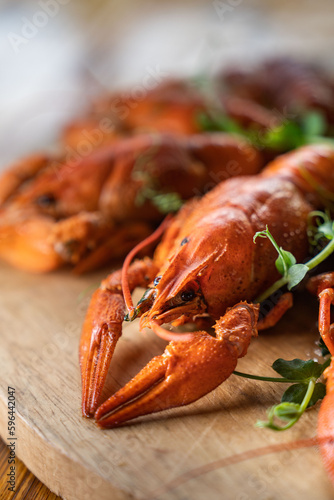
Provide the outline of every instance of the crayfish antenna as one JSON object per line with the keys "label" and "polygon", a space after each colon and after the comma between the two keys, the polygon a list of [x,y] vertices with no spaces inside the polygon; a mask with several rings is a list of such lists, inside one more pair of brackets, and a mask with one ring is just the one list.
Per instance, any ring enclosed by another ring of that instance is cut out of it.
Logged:
{"label": "crayfish antenna", "polygon": [[153,233],[138,244],[132,249],[126,257],[123,264],[121,278],[123,295],[125,303],[127,307],[130,321],[135,318],[135,310],[131,296],[131,292],[128,280],[128,272],[131,262],[136,255],[143,249],[158,239],[163,233],[168,226],[171,220],[171,216],[169,214],[163,221],[160,225]]}
{"label": "crayfish antenna", "polygon": [[216,338],[203,331],[193,332],[190,339],[169,343],[163,354],[154,358],[126,385],[99,407],[95,415],[98,425],[102,427],[114,427],[137,417],[192,403],[213,390],[231,375],[236,366],[238,358],[246,354],[252,336],[257,335],[256,326],[258,315],[258,305],[240,303],[226,312],[224,316],[218,320],[215,326]]}

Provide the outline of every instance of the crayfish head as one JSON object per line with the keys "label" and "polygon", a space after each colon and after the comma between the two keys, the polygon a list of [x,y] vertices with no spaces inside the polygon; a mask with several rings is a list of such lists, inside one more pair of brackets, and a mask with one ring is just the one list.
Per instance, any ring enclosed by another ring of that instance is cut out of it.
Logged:
{"label": "crayfish head", "polygon": [[206,305],[203,298],[199,284],[197,281],[191,281],[184,286],[184,288],[171,297],[166,290],[158,285],[148,293],[147,301],[150,302],[149,306],[143,314],[143,306],[145,309],[145,304],[140,300],[140,306],[142,313],[140,323],[140,328],[149,327],[152,321],[160,325],[173,322],[179,325],[187,322],[191,322],[196,315],[206,312]]}

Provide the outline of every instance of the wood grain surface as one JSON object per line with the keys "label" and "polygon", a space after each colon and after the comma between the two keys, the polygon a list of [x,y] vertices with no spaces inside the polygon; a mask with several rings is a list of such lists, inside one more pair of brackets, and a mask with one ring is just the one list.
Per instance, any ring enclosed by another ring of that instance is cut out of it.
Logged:
{"label": "wood grain surface", "polygon": [[[175,499],[221,499],[224,490],[224,500],[297,498],[312,499],[316,490],[318,500],[333,499],[333,491],[324,471],[316,447],[273,453],[235,463],[234,455],[267,446],[312,437],[316,434],[317,408],[311,409],[295,427],[284,434],[254,428],[255,421],[265,418],[266,408],[279,401],[283,386],[232,377],[215,391],[192,405],[143,418],[139,421],[114,430],[99,430],[93,421],[82,418],[80,412],[80,382],[77,351],[80,328],[91,290],[100,282],[101,274],[77,278],[63,271],[46,276],[31,276],[0,265],[2,280],[0,303],[0,435],[7,440],[6,410],[8,385],[16,388],[16,420],[17,454],[32,472],[56,493],[67,499]],[[306,295],[297,297],[295,308],[273,329],[253,341],[248,354],[238,365],[238,370],[271,376],[270,364],[277,358],[315,357],[317,302]],[[151,333],[138,334],[136,322],[126,326],[115,355],[104,396],[121,386],[153,356],[161,352],[166,344]],[[226,459],[226,463],[216,463],[221,459]]]}
{"label": "wood grain surface", "polygon": [[0,438],[0,499],[5,500],[60,500],[60,498],[53,493],[34,476],[25,466],[22,462],[16,459],[16,482],[15,493],[8,490],[7,476],[8,472],[8,461],[9,453],[7,448],[3,441]]}

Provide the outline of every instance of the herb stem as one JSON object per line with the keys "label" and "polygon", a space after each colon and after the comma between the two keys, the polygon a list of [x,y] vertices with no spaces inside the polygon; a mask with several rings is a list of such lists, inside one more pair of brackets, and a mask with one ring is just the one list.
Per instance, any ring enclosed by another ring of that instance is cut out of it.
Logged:
{"label": "herb stem", "polygon": [[[308,268],[310,270],[315,267],[323,261],[331,254],[334,252],[334,239],[332,239],[321,252],[320,252],[313,258],[305,264]],[[277,281],[270,287],[258,297],[253,301],[259,303],[266,299],[276,291],[289,282],[288,278],[283,277]]]}
{"label": "herb stem", "polygon": [[289,423],[281,427],[274,425],[271,427],[273,430],[280,431],[288,430],[290,428],[298,421],[301,415],[301,414],[295,417],[295,418],[290,420]]}
{"label": "herb stem", "polygon": [[259,303],[260,303],[266,299],[276,291],[288,283],[288,279],[285,277],[283,277],[277,281],[272,285],[264,292],[254,300],[254,302]]}
{"label": "herb stem", "polygon": [[334,239],[329,242],[329,243],[326,247],[313,258],[307,263],[306,264],[309,269],[310,270],[317,266],[319,264],[329,256],[334,250]]}
{"label": "herb stem", "polygon": [[311,378],[309,381],[307,391],[301,404],[300,403],[299,415],[300,413],[300,417],[305,410],[306,410],[314,391],[315,386],[316,382],[315,378]]}
{"label": "herb stem", "polygon": [[[316,379],[313,377],[309,378],[308,387],[302,402],[299,406],[298,410],[297,410],[294,418],[291,418],[287,424],[282,426],[276,425],[274,422],[276,412],[280,405],[272,407],[268,415],[270,421],[266,422],[258,422],[255,426],[262,427],[266,427],[276,431],[283,431],[288,429],[292,427],[300,418],[307,408],[313,394],[315,387],[316,383]],[[291,403],[281,403],[281,405],[288,404],[293,404]]]}
{"label": "herb stem", "polygon": [[257,380],[264,381],[272,382],[289,383],[302,383],[306,381],[304,379],[300,380],[292,380],[287,378],[281,377],[266,377],[254,375],[249,374],[237,371],[233,371],[233,374],[236,375],[240,377]]}
{"label": "herb stem", "polygon": [[307,391],[300,406],[296,417],[290,420],[289,423],[282,427],[277,427],[276,430],[282,431],[291,428],[299,419],[307,408],[308,405],[313,394],[316,382],[314,378],[313,378],[309,380]]}

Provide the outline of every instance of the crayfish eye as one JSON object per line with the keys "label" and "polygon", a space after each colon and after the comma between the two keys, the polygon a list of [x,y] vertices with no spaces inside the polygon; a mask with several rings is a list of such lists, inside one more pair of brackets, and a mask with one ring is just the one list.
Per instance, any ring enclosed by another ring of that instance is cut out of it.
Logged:
{"label": "crayfish eye", "polygon": [[188,302],[189,301],[193,300],[193,299],[195,296],[195,292],[192,290],[188,290],[190,291],[184,291],[181,293],[181,297],[182,301]]}
{"label": "crayfish eye", "polygon": [[162,277],[163,276],[157,276],[154,280],[153,282],[154,286],[157,286],[160,281]]}
{"label": "crayfish eye", "polygon": [[55,204],[56,200],[53,194],[51,193],[46,193],[48,194],[43,194],[39,196],[36,200],[36,203],[43,208],[45,208],[49,207],[54,204]]}

